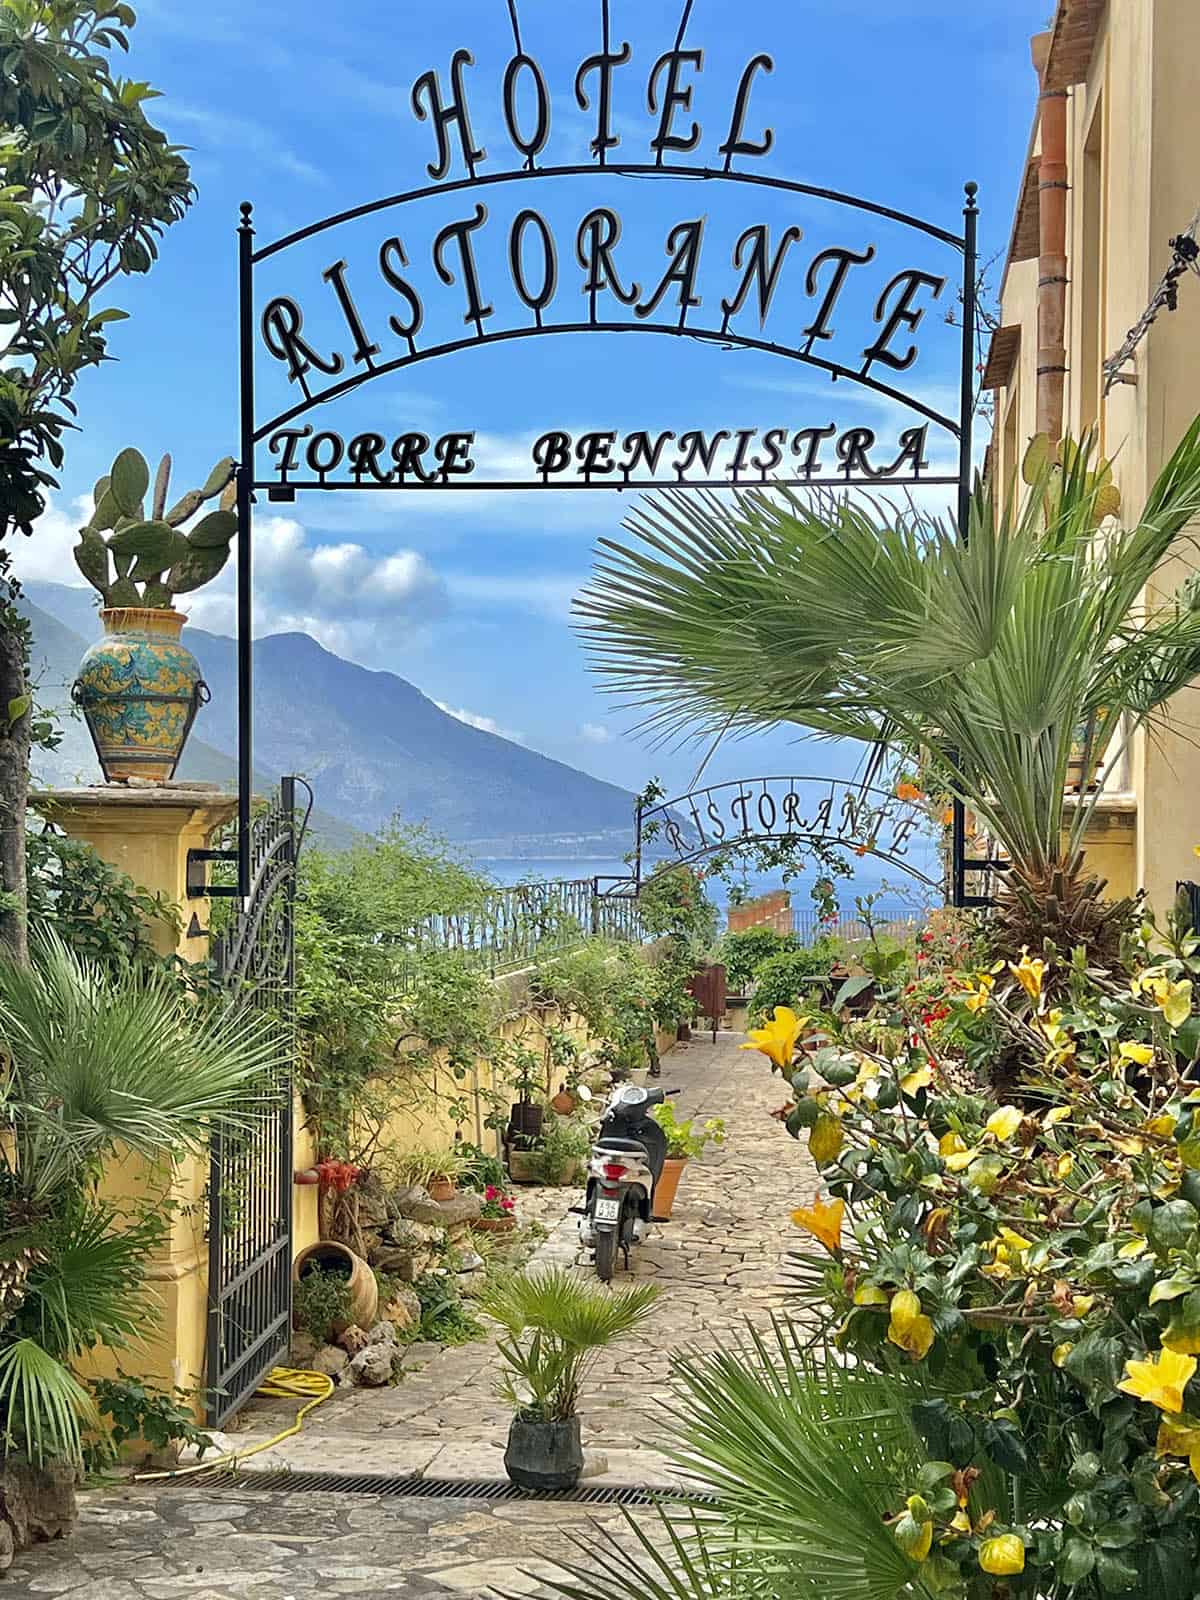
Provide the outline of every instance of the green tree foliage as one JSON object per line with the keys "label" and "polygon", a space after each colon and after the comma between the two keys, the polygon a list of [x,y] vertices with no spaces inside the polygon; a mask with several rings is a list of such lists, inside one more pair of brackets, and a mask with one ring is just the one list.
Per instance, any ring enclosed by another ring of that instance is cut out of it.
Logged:
{"label": "green tree foliage", "polygon": [[822,986],[811,981],[818,978],[827,978],[839,955],[840,946],[836,940],[821,938],[811,946],[784,950],[763,960],[755,969],[755,989],[752,1008],[755,1019],[769,1017],[777,1005],[802,1010],[820,1004]]}
{"label": "green tree foliage", "polygon": [[446,1051],[452,1073],[464,1074],[488,1048],[495,1011],[486,971],[461,951],[439,947],[423,938],[424,925],[433,917],[479,907],[491,886],[425,829],[394,826],[381,836],[338,855],[308,849],[301,857],[296,914],[297,968],[297,1014],[302,1052],[300,1082],[323,1156],[363,1160],[373,1150],[390,1111],[429,1092],[427,1067],[438,1051]]}
{"label": "green tree foliage", "polygon": [[758,966],[771,956],[796,949],[799,944],[795,934],[785,934],[765,925],[724,934],[719,947],[719,959],[726,965],[730,993],[745,995],[755,978]]}
{"label": "green tree foliage", "polygon": [[91,845],[48,830],[27,835],[28,918],[33,937],[54,932],[78,954],[113,972],[134,965],[158,964],[162,961],[149,935],[155,923],[175,933],[179,926],[179,910],[163,897],[139,887],[123,872],[100,857]]}
{"label": "green tree foliage", "polygon": [[[0,368],[0,580],[9,572],[10,557],[4,541],[32,533],[64,458],[64,433],[73,426],[73,391],[80,374],[108,358],[108,327],[125,313],[103,302],[120,276],[150,270],[164,230],[183,215],[194,196],[187,163],[145,113],[155,92],[148,84],[114,74],[113,51],[125,52],[135,17],[130,5],[90,0],[0,0],[0,270],[6,343]],[[20,960],[25,954],[23,835],[31,725],[31,698],[26,679],[27,630],[14,605],[0,606],[0,888],[7,897],[0,912],[0,936]]]}

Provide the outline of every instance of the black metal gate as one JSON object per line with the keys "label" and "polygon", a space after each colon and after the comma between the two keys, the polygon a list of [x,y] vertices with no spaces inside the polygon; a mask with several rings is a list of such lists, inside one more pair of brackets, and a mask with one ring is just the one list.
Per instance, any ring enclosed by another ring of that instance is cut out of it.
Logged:
{"label": "black metal gate", "polygon": [[[296,803],[297,778],[283,778],[278,799],[252,823],[250,845],[251,893],[214,945],[214,958],[232,1006],[246,1006],[271,1015],[285,1036],[284,1066],[276,1080],[245,1108],[255,1114],[249,1132],[218,1132],[213,1138],[208,1196],[209,1272],[206,1380],[208,1425],[218,1427],[237,1411],[288,1347],[290,1341],[293,1165],[292,1142],[292,1063],[295,1045],[294,962],[294,903],[296,862],[313,796],[306,783],[307,811],[298,821]],[[236,895],[238,890],[215,887],[209,893]]]}

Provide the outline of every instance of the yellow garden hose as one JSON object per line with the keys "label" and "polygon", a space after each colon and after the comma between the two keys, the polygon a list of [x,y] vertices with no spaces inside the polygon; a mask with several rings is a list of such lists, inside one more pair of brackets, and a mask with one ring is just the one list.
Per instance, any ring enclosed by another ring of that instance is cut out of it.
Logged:
{"label": "yellow garden hose", "polygon": [[235,1467],[245,1460],[299,1433],[305,1416],[334,1392],[335,1384],[330,1376],[316,1372],[278,1367],[272,1369],[255,1393],[266,1398],[306,1398],[297,1413],[293,1424],[275,1436],[241,1451],[231,1452],[223,1456],[202,1460],[184,1467],[162,1472],[136,1474],[133,1481],[140,1482],[179,1478],[217,1469]]}

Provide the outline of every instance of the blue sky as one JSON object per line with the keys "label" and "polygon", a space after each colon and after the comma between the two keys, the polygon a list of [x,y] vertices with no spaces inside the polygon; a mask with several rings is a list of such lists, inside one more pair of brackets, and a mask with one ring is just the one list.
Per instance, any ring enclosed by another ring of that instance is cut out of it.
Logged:
{"label": "blue sky", "polygon": [[[260,243],[350,206],[424,184],[435,137],[410,109],[413,80],[435,67],[445,87],[454,48],[473,50],[466,81],[484,172],[516,167],[501,115],[500,83],[513,43],[506,2],[342,0],[142,0],[130,70],[163,90],[157,118],[175,140],[190,145],[199,198],[149,277],[122,285],[118,301],[132,316],[113,331],[114,362],[80,385],[81,433],[71,439],[62,491],[20,570],[77,582],[67,556],[80,500],[122,446],[175,455],[177,487],[237,448],[235,242],[238,202],[253,199]],[[598,775],[636,788],[657,771],[675,788],[692,775],[696,751],[650,752],[625,732],[631,720],[598,691],[569,625],[569,600],[587,574],[596,538],[618,531],[623,500],[608,493],[520,494],[302,494],[293,506],[259,506],[258,625],[263,633],[303,627],[341,655],[404,675],[445,706]],[[690,115],[703,127],[699,151],[667,159],[716,166],[743,64],[761,49],[775,56],[775,74],[756,80],[746,132],[774,128],[774,150],[744,168],[861,195],[957,229],[964,180],[979,181],[984,255],[1005,245],[1034,102],[1027,39],[1045,20],[1048,0],[695,0],[685,44],[706,52]],[[791,361],[645,334],[518,340],[419,364],[378,379],[305,419],[346,434],[475,431],[478,471],[526,475],[530,440],[544,431],[870,426],[895,443],[900,409]],[[592,175],[488,190],[489,220],[477,235],[481,279],[503,327],[518,319],[504,259],[509,222],[523,204],[542,210],[558,242],[559,288],[550,316],[579,317],[585,304],[573,241],[582,214],[597,204],[618,208],[625,224],[617,260],[648,286],[665,270],[664,237],[675,221],[706,217],[699,323],[733,287],[730,244],[747,225],[801,226],[793,273],[826,246],[878,247],[878,262],[839,306],[851,354],[871,339],[873,298],[894,270],[954,271],[948,251],[889,223],[761,189]],[[463,336],[461,285],[441,286],[432,268],[431,238],[446,222],[470,215],[475,195],[440,196],[339,229],[263,265],[262,293],[294,295],[317,344],[346,337],[322,270],[341,257],[361,312],[382,345],[398,302],[372,266],[385,236],[402,236],[426,310],[428,339]],[[547,162],[584,161],[594,121],[573,103],[576,67],[599,46],[599,5],[522,0],[523,47],[540,62],[553,98]],[[612,0],[613,40],[631,42],[633,61],[614,76],[615,159],[652,161],[645,83],[653,61],[674,42],[679,0]],[[955,376],[950,287],[924,320],[912,385],[935,409],[952,410]],[[710,777],[762,770],[821,771],[833,757],[793,749],[794,736],[780,733],[717,753]],[[232,632],[231,583],[227,577],[190,607],[197,623]],[[284,375],[264,356],[260,393],[280,411],[289,403]],[[771,315],[811,314],[790,278]],[[930,458],[945,463],[949,442],[930,435]]]}

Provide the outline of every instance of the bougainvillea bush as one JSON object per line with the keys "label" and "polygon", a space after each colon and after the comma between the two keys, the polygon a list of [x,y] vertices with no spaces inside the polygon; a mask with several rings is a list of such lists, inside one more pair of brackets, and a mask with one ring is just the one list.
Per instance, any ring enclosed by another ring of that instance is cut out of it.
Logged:
{"label": "bougainvillea bush", "polygon": [[[793,1219],[810,1240],[793,1258],[801,1305],[847,1361],[888,1375],[903,1391],[928,1460],[910,1483],[896,1485],[891,1527],[923,1590],[973,1596],[1152,1594],[1163,1600],[1191,1600],[1200,1545],[1200,1088],[1192,1074],[1200,1046],[1198,941],[1173,924],[1162,938],[1147,924],[1121,976],[1026,951],[944,980],[944,1018],[926,990],[890,1000],[890,1037],[905,1043],[890,1054],[879,1048],[880,1026],[820,1019],[832,1042],[796,1068],[793,1054],[809,1023],[782,1009],[750,1039],[792,1083],[787,1128],[807,1145],[819,1178]],[[934,1032],[961,1044],[1018,1055],[1024,1070],[1010,1101],[964,1091]]]}

